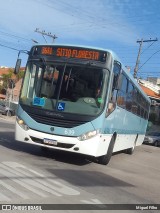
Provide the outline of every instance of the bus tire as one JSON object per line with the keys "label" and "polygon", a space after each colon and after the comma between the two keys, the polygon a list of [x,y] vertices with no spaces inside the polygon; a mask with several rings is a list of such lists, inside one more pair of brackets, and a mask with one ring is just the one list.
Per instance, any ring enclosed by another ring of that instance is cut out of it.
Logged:
{"label": "bus tire", "polygon": [[134,153],[135,145],[134,146],[126,150],[126,154],[132,155]]}
{"label": "bus tire", "polygon": [[136,144],[136,141],[135,141],[133,146],[130,148],[126,150],[126,154],[132,155],[134,152]]}
{"label": "bus tire", "polygon": [[136,144],[138,137],[138,135],[137,135],[133,146],[130,148],[126,150],[126,154],[132,155],[134,152]]}
{"label": "bus tire", "polygon": [[98,163],[103,165],[107,165],[109,162],[111,158],[114,146],[115,142],[115,138],[116,137],[112,136],[112,139],[111,139],[109,147],[106,155],[105,155],[98,157]]}

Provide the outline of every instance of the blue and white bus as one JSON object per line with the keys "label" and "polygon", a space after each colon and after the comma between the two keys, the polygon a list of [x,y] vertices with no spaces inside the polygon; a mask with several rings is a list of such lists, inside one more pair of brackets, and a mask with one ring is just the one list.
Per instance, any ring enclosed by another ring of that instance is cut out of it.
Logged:
{"label": "blue and white bus", "polygon": [[35,45],[30,50],[25,73],[20,94],[17,115],[15,133],[15,139],[24,143],[28,143],[40,146],[82,154],[96,157],[98,163],[107,165],[111,157],[112,153],[125,149],[128,154],[132,154],[135,147],[142,144],[146,130],[150,105],[150,99],[147,97],[138,84],[113,51],[98,48],[68,45],[44,44],[46,45]]}

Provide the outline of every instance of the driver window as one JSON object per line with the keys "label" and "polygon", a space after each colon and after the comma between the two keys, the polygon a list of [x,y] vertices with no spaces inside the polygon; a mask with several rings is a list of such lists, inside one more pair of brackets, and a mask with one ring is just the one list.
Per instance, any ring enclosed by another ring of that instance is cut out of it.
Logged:
{"label": "driver window", "polygon": [[57,82],[57,80],[59,76],[59,71],[56,67],[48,66],[45,71],[43,75],[42,81],[41,92],[41,97],[44,97],[51,98],[55,97],[55,93]]}
{"label": "driver window", "polygon": [[115,61],[114,63],[113,72],[114,76],[113,77],[113,89],[116,89],[118,82],[118,78],[121,70],[121,66],[120,63]]}

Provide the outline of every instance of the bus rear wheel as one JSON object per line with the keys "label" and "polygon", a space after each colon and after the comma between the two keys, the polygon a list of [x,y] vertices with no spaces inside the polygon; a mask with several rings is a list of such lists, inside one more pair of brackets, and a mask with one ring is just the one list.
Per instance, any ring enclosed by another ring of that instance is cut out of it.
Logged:
{"label": "bus rear wheel", "polygon": [[126,150],[126,154],[132,155],[134,152],[136,144],[136,141],[135,141],[133,146],[130,148]]}
{"label": "bus rear wheel", "polygon": [[113,136],[110,142],[110,144],[106,155],[105,155],[98,157],[98,163],[103,165],[107,165],[109,162],[111,158],[114,146],[115,141],[115,137]]}
{"label": "bus rear wheel", "polygon": [[135,146],[132,147],[126,150],[126,154],[132,155],[134,152]]}
{"label": "bus rear wheel", "polygon": [[132,147],[127,149],[126,152],[126,154],[132,155],[134,152],[136,144],[138,137],[138,135],[137,135],[134,143]]}

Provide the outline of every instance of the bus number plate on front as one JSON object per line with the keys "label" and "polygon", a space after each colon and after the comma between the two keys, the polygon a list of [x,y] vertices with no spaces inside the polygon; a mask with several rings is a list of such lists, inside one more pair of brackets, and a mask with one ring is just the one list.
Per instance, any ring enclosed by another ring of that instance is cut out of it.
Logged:
{"label": "bus number plate on front", "polygon": [[43,141],[44,144],[48,145],[52,145],[57,146],[57,141],[56,140],[48,139],[44,138]]}

